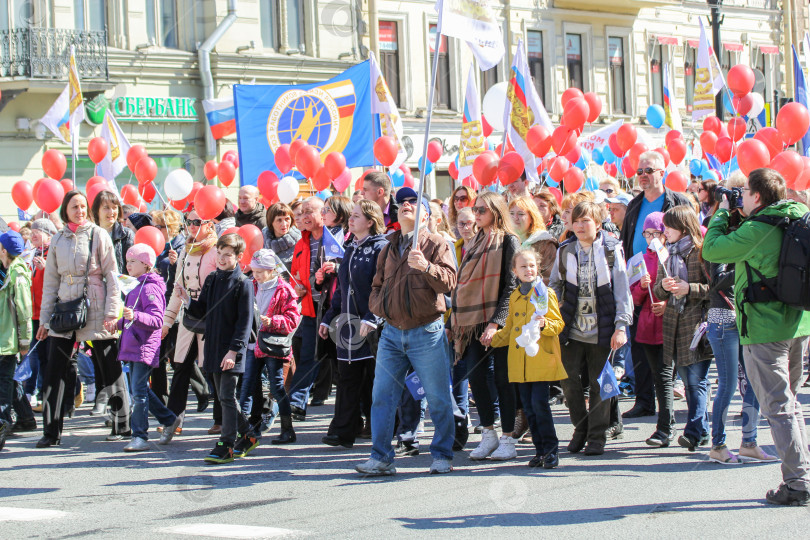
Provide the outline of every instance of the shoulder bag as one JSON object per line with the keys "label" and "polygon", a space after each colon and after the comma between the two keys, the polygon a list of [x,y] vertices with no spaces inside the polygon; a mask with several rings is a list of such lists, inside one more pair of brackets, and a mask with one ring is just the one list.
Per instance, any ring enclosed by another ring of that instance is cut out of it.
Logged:
{"label": "shoulder bag", "polygon": [[73,332],[81,329],[85,327],[87,323],[88,301],[87,292],[89,269],[91,261],[95,229],[93,228],[91,233],[88,251],[88,256],[85,275],[83,292],[82,296],[74,300],[61,302],[58,298],[49,322],[49,329],[54,332],[60,334]]}

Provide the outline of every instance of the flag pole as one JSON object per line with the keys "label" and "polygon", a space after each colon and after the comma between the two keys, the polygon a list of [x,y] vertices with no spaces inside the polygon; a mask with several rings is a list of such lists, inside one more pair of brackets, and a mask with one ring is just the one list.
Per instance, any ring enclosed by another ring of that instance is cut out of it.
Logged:
{"label": "flag pole", "polygon": [[443,8],[440,2],[438,13],[438,22],[436,28],[436,34],[431,75],[431,81],[428,94],[428,104],[426,118],[425,134],[423,146],[422,159],[420,165],[420,186],[417,192],[417,204],[415,216],[415,225],[412,244],[412,251],[418,250],[418,238],[420,226],[426,166],[427,161],[426,157],[429,139],[429,135],[432,115],[435,89],[437,75],[439,52],[442,34],[442,14]]}

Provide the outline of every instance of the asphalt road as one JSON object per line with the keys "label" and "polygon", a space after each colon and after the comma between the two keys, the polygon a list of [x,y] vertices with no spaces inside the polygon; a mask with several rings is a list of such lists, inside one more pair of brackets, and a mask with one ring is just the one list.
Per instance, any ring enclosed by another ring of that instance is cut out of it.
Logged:
{"label": "asphalt road", "polygon": [[[370,441],[359,441],[352,450],[329,448],[319,443],[333,411],[330,403],[311,410],[308,421],[296,424],[299,442],[286,447],[260,446],[248,457],[228,465],[210,466],[201,461],[216,439],[205,432],[210,425],[210,412],[190,415],[183,432],[170,445],[135,455],[121,452],[125,443],[103,441],[108,430],[82,406],[75,418],[67,421],[62,447],[38,450],[33,447],[40,434],[10,438],[0,457],[0,538],[182,538],[187,536],[229,538],[325,537],[329,538],[440,537],[455,538],[503,535],[532,538],[775,538],[809,538],[810,508],[773,507],[763,502],[766,490],[777,486],[781,478],[779,464],[724,466],[707,462],[707,451],[691,453],[679,447],[653,450],[642,442],[652,433],[654,417],[625,422],[625,439],[610,443],[604,457],[561,454],[560,468],[550,471],[530,469],[525,465],[533,454],[532,446],[518,445],[519,459],[508,462],[472,462],[466,457],[481,436],[472,434],[465,452],[456,454],[453,473],[441,476],[426,475],[431,459],[424,443],[422,456],[397,459],[397,477],[367,480],[354,472],[353,466],[369,457]],[[572,432],[565,406],[555,406],[554,414],[563,449]],[[729,445],[737,449],[740,440],[739,397],[730,408]],[[774,453],[767,424],[760,423],[760,444]],[[684,424],[685,402],[677,401],[679,428]],[[810,397],[802,395],[806,413]],[[623,411],[633,403],[624,400]]]}

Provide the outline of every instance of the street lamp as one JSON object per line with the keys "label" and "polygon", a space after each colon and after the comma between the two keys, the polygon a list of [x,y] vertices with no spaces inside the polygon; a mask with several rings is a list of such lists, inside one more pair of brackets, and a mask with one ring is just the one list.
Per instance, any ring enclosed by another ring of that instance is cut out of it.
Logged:
{"label": "street lamp", "polygon": [[[722,24],[724,17],[720,15],[720,10],[723,0],[707,0],[711,13],[710,22],[712,34],[712,40],[714,52],[718,59],[718,64],[723,64],[719,61],[722,54],[720,34],[720,25]],[[721,91],[715,98],[716,115],[722,122],[724,111],[723,94]]]}

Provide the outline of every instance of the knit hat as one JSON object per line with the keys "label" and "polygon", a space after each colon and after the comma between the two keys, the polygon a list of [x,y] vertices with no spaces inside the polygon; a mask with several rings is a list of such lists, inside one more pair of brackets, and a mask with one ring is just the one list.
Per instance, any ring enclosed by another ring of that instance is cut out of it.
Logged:
{"label": "knit hat", "polygon": [[35,219],[31,224],[31,230],[39,230],[52,236],[58,232],[56,227],[53,222],[49,219],[45,218]]}
{"label": "knit hat", "polygon": [[23,252],[25,243],[21,235],[17,231],[9,230],[1,235],[0,236],[0,243],[5,250],[12,256],[18,256]]}
{"label": "knit hat", "polygon": [[664,232],[664,227],[663,220],[664,214],[661,212],[652,212],[645,218],[643,230],[651,229],[655,229]]}
{"label": "knit hat", "polygon": [[145,244],[136,244],[129,248],[126,255],[127,259],[133,259],[141,262],[151,268],[155,266],[156,259],[156,255],[153,249],[149,246]]}
{"label": "knit hat", "polygon": [[273,250],[269,249],[261,249],[254,252],[254,253],[250,263],[251,268],[255,270],[275,270],[277,258]]}
{"label": "knit hat", "polygon": [[151,215],[146,213],[132,213],[129,217],[130,222],[135,229],[138,230],[146,226],[155,226]]}
{"label": "knit hat", "polygon": [[[419,196],[412,188],[406,186],[398,189],[396,192],[395,198],[396,202],[401,204],[405,199],[416,198]],[[431,214],[430,203],[430,199],[425,195],[423,195],[422,200],[422,204],[428,216]]]}

